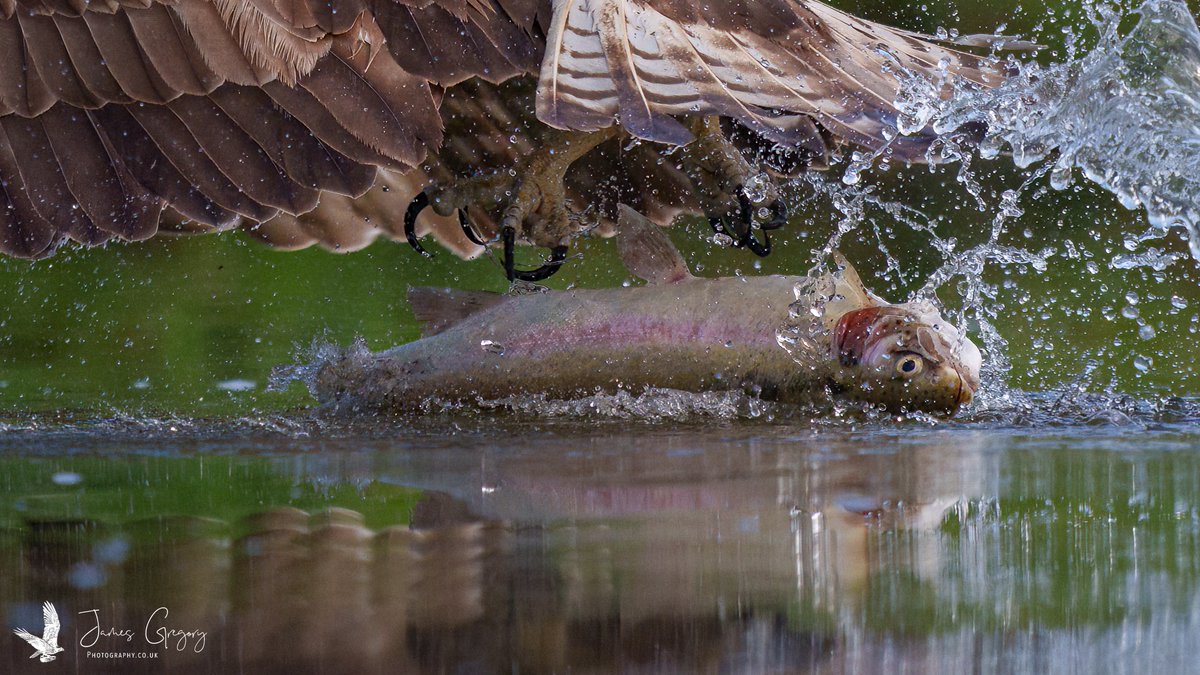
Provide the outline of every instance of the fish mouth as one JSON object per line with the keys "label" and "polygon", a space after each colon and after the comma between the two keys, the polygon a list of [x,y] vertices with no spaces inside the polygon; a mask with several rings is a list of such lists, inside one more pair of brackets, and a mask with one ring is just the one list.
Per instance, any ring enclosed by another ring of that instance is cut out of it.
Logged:
{"label": "fish mouth", "polygon": [[975,392],[978,387],[978,380],[970,371],[969,367],[961,364],[954,364],[950,370],[955,381],[952,386],[953,397],[951,407],[951,414],[955,413],[960,409],[973,401]]}
{"label": "fish mouth", "polygon": [[956,403],[955,409],[958,409],[965,405],[969,404],[973,399],[973,392],[972,388],[966,385],[966,377],[961,373],[957,373],[958,377],[958,386],[955,399]]}

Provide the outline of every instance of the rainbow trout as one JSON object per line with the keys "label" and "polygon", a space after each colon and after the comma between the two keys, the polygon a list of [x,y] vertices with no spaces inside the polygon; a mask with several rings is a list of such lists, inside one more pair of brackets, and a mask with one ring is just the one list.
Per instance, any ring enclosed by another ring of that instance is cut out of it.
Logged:
{"label": "rainbow trout", "polygon": [[980,352],[928,303],[889,304],[865,289],[854,269],[838,254],[839,270],[818,278],[782,276],[698,278],[691,275],[678,251],[659,228],[628,207],[620,207],[618,246],[626,268],[649,284],[641,287],[558,291],[513,295],[445,289],[411,288],[408,297],[426,337],[379,353],[351,349],[321,366],[311,386],[320,402],[356,409],[406,411],[428,397],[448,401],[494,400],[522,394],[544,394],[561,400],[623,389],[637,393],[648,388],[669,388],[694,392],[741,389],[767,400],[808,403],[836,395],[881,404],[889,409],[952,413],[971,398],[979,382]]}

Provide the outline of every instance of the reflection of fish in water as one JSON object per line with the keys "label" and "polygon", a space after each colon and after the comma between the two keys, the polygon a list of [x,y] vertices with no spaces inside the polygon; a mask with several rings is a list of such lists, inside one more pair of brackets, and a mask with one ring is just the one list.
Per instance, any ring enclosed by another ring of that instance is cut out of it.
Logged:
{"label": "reflection of fish in water", "polygon": [[322,366],[313,386],[318,399],[354,408],[406,410],[427,396],[447,400],[493,399],[535,393],[567,398],[623,388],[637,392],[650,386],[695,391],[743,389],[767,399],[789,402],[816,401],[831,390],[892,408],[952,412],[969,400],[978,384],[980,352],[926,304],[889,305],[866,290],[852,268],[839,258],[844,270],[806,285],[823,290],[796,301],[824,307],[805,354],[790,354],[778,344],[777,333],[787,320],[797,284],[811,281],[804,277],[771,276],[704,279],[693,277],[667,236],[630,208],[621,207],[619,243],[622,258],[629,271],[650,283],[646,287],[552,292],[515,296],[444,289],[413,288],[408,295],[415,314],[426,326],[425,338],[374,355],[351,351]]}

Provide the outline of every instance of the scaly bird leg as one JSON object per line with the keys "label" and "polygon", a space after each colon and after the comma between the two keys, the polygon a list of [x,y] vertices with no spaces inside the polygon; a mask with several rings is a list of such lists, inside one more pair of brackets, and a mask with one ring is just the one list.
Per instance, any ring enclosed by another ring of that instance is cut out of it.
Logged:
{"label": "scaly bird leg", "polygon": [[[554,130],[545,135],[538,150],[519,161],[512,170],[463,180],[449,186],[434,186],[419,194],[409,206],[405,219],[405,228],[409,241],[418,252],[428,255],[417,241],[414,233],[416,216],[429,205],[442,216],[457,212],[465,233],[473,242],[485,246],[498,241],[503,245],[505,270],[509,280],[539,281],[552,275],[565,261],[568,239],[573,233],[563,182],[564,175],[571,165],[602,143],[616,136],[618,128],[610,127],[594,132],[578,132]],[[517,240],[548,248],[552,251],[551,261],[536,270],[524,271],[514,269],[513,254]],[[498,231],[482,236],[469,222],[465,212],[470,205],[500,215]]]}
{"label": "scaly bird leg", "polygon": [[[787,210],[780,198],[774,182],[761,176],[742,154],[726,137],[716,116],[694,118],[690,127],[696,139],[684,148],[682,154],[683,168],[697,186],[710,222],[715,232],[730,236],[734,247],[746,247],[760,257],[770,254],[770,242],[765,231],[780,228],[787,222]],[[761,243],[755,236],[751,228],[758,222],[755,216],[762,208],[766,209],[767,222],[758,223],[763,231]]]}

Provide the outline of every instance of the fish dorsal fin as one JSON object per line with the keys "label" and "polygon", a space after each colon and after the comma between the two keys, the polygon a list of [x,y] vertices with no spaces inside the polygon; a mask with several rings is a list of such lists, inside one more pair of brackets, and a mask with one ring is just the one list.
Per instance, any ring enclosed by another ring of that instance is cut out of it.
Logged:
{"label": "fish dorsal fin", "polygon": [[838,269],[832,276],[833,290],[832,299],[825,304],[824,322],[829,326],[835,325],[839,318],[848,312],[869,307],[887,305],[887,302],[867,289],[853,265],[839,251],[833,251],[832,256]]}
{"label": "fish dorsal fin", "polygon": [[670,284],[693,278],[682,256],[659,226],[625,204],[619,204],[617,244],[621,260],[629,272],[651,284]]}
{"label": "fish dorsal fin", "polygon": [[408,301],[415,317],[422,326],[422,335],[426,337],[440,333],[448,329],[473,315],[502,303],[509,299],[505,295],[484,291],[475,291],[427,287],[409,287],[407,294]]}
{"label": "fish dorsal fin", "polygon": [[837,274],[838,280],[838,292],[853,299],[862,306],[877,306],[889,304],[888,302],[868,289],[862,281],[856,269],[840,251],[833,251],[833,258],[839,269]]}

